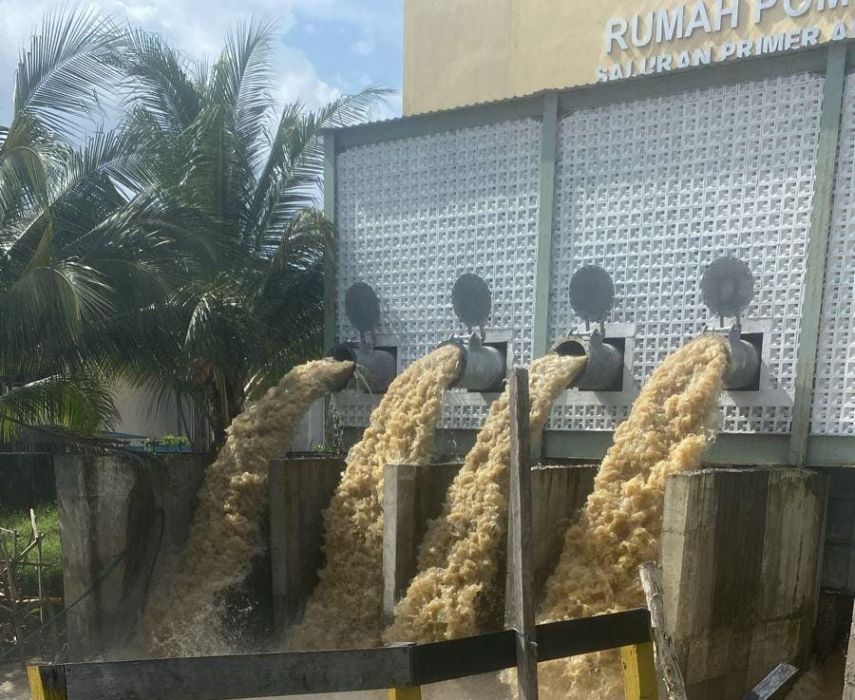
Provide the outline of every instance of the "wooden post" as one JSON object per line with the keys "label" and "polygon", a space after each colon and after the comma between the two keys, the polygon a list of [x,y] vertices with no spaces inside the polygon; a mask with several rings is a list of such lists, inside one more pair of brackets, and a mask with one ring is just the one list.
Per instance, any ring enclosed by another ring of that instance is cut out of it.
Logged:
{"label": "wooden post", "polygon": [[508,566],[512,582],[511,626],[516,630],[516,642],[518,693],[520,700],[538,700],[536,633],[535,629],[534,584],[532,537],[529,402],[528,371],[522,368],[514,368],[511,374],[509,387],[510,417],[510,455],[508,537]]}
{"label": "wooden post", "polygon": [[383,609],[384,615],[391,620],[396,602],[405,590],[415,572],[416,561],[415,525],[417,466],[402,465],[385,465],[384,470],[384,485],[383,506],[384,522],[383,545],[383,564],[384,576]]}
{"label": "wooden post", "polygon": [[43,565],[42,544],[42,535],[38,527],[35,510],[30,508],[30,515],[34,541],[37,547],[37,580],[39,603],[40,621],[43,625],[45,621],[45,608],[43,588],[43,582],[42,569]]}
{"label": "wooden post", "polygon": [[48,665],[30,665],[26,668],[32,700],[67,700],[67,694],[64,667]]}
{"label": "wooden post", "polygon": [[658,700],[658,690],[652,641],[620,648],[623,671],[625,700]]}
{"label": "wooden post", "polygon": [[844,677],[844,686],[842,700],[855,700],[855,606],[853,606],[853,619],[851,624],[845,664]]}
{"label": "wooden post", "polygon": [[667,632],[665,616],[662,570],[656,563],[648,562],[640,567],[640,578],[651,616],[651,624],[655,648],[657,665],[664,680],[665,690],[668,700],[686,700],[686,693],[685,682],[679,664],[674,644]]}

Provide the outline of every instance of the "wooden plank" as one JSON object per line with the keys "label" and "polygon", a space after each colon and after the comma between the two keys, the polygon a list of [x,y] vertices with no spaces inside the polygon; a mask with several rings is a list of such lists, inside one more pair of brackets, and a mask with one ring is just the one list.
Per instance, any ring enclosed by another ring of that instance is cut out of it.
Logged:
{"label": "wooden plank", "polygon": [[[235,698],[383,689],[403,689],[510,668],[517,664],[516,631],[506,630],[501,632],[423,645],[409,645],[363,650],[255,654],[107,662],[79,663],[39,667],[39,689],[59,689],[71,700],[147,700],[154,698],[161,700],[227,700]],[[536,630],[540,643],[537,649],[541,661],[630,645],[649,640],[649,612],[642,609],[619,613],[539,625]],[[32,697],[59,700],[67,697],[63,694]]]}
{"label": "wooden plank", "polygon": [[73,664],[65,666],[66,684],[69,698],[73,700],[150,700],[154,698],[161,700],[225,700],[237,698],[334,692],[345,690],[373,690],[412,685],[409,646],[376,649],[321,652],[276,653],[210,657],[160,659],[156,660]]}
{"label": "wooden plank", "polygon": [[281,635],[302,618],[306,602],[317,584],[317,573],[324,561],[322,549],[323,535],[323,515],[339,482],[344,463],[342,459],[288,459],[270,461],[268,485],[270,503],[271,557],[275,631]]}
{"label": "wooden plank", "polygon": [[383,507],[384,522],[383,545],[383,613],[390,621],[393,616],[395,605],[406,589],[416,570],[416,553],[417,545],[415,539],[416,491],[417,466],[412,465],[384,465],[384,484]]}
{"label": "wooden plank", "polygon": [[812,408],[814,383],[827,249],[831,222],[836,161],[846,75],[847,44],[832,44],[828,49],[822,105],[810,229],[806,254],[806,266],[796,366],[796,373],[789,452],[789,463],[794,466],[805,466]]}
{"label": "wooden plank", "polygon": [[783,698],[789,683],[798,672],[798,668],[786,663],[780,663],[757,685],[747,694],[744,696],[743,700],[772,700],[775,698]]}
{"label": "wooden plank", "polygon": [[658,692],[652,641],[635,645],[622,647],[620,651],[623,670],[625,696],[626,700],[658,700]]}
{"label": "wooden plank", "polygon": [[686,692],[685,683],[673,642],[667,631],[665,615],[663,581],[662,570],[657,564],[649,562],[640,566],[640,578],[650,612],[656,661],[665,685],[666,697],[670,700],[686,700]]}
{"label": "wooden plank", "polygon": [[499,632],[433,643],[412,646],[414,677],[414,685],[425,685],[463,677],[502,670],[516,665],[515,633],[512,629]]}
{"label": "wooden plank", "polygon": [[622,612],[537,625],[538,661],[545,661],[642,643],[650,640],[650,614],[647,609],[642,608]]}
{"label": "wooden plank", "polygon": [[32,700],[67,700],[64,666],[38,665],[28,665],[27,670],[28,681]]}
{"label": "wooden plank", "polygon": [[538,694],[533,561],[531,498],[529,399],[528,372],[523,368],[514,368],[511,373],[509,386],[510,424],[510,470],[507,563],[512,582],[511,627],[515,630],[518,696],[522,700],[537,700]]}

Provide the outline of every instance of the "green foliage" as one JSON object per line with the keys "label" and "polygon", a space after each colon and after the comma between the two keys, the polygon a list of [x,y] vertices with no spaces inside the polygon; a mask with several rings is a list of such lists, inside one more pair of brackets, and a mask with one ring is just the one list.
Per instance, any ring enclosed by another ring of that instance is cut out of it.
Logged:
{"label": "green foliage", "polygon": [[201,391],[208,403],[211,422],[221,440],[229,421],[242,410],[247,396],[259,393],[295,364],[320,352],[323,334],[323,261],[334,240],[334,228],[315,207],[323,172],[322,129],[363,119],[384,91],[373,89],[339,99],[314,114],[295,102],[275,112],[270,51],[274,35],[271,23],[256,21],[241,26],[227,38],[226,45],[210,68],[189,62],[159,38],[132,31],[121,59],[122,68],[134,79],[126,100],[129,115],[124,128],[141,147],[145,160],[176,202],[196,213],[216,254],[205,275],[189,281],[170,300],[176,334],[171,353],[159,355],[158,375],[143,367],[145,377],[184,392]]}
{"label": "green foliage", "polygon": [[[274,26],[258,20],[236,28],[211,66],[190,61],[159,37],[132,29],[121,31],[109,20],[84,10],[49,13],[19,60],[11,125],[0,127],[0,375],[9,390],[0,397],[0,441],[22,438],[33,425],[62,438],[110,426],[116,418],[108,388],[115,377],[171,395],[193,395],[204,401],[218,438],[249,396],[258,393],[294,365],[322,349],[323,258],[334,243],[334,228],[315,207],[323,169],[321,130],[363,119],[384,91],[375,89],[340,98],[314,113],[295,102],[275,111],[270,55]],[[122,106],[118,128],[82,136],[88,124],[99,119],[105,99]]]}
{"label": "green foliage", "polygon": [[[38,526],[44,534],[42,542],[42,555],[45,566],[43,570],[43,588],[45,595],[52,597],[63,597],[62,578],[62,554],[59,530],[59,517],[56,505],[41,505],[35,508]],[[32,532],[29,510],[0,511],[0,528],[19,531],[19,546],[24,546],[29,542]],[[22,597],[35,597],[38,593],[38,585],[36,567],[21,566],[18,571],[16,582]],[[27,559],[32,562],[37,562],[35,551]],[[9,540],[7,535],[7,545]]]}
{"label": "green foliage", "polygon": [[166,451],[176,451],[172,448],[189,448],[191,444],[190,440],[185,436],[179,436],[172,434],[166,434],[158,438],[152,438],[146,442],[146,449],[152,452],[157,452],[161,448],[166,448]]}

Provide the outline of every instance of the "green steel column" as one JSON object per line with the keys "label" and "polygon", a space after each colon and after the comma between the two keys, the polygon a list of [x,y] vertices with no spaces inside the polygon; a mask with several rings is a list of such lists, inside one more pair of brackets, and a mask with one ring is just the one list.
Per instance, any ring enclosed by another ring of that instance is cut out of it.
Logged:
{"label": "green steel column", "polygon": [[557,94],[551,93],[544,96],[542,128],[538,228],[535,275],[534,321],[533,334],[533,358],[544,355],[547,351],[549,314],[549,293],[551,270],[552,236],[558,120],[558,103]]}
{"label": "green steel column", "polygon": [[[328,350],[333,344],[336,338],[335,316],[337,295],[336,293],[337,259],[336,253],[338,244],[338,235],[333,238],[334,248],[328,248],[324,258],[325,285],[324,350]],[[324,136],[324,215],[330,222],[335,223],[336,216],[335,207],[335,194],[336,190],[335,171],[335,161],[336,137],[335,132],[327,131]]]}
{"label": "green steel column", "polygon": [[806,258],[806,267],[797,359],[794,400],[789,450],[789,462],[795,466],[805,466],[808,445],[821,309],[828,242],[831,220],[837,149],[838,145],[846,71],[847,45],[842,43],[829,46],[820,121],[820,129],[810,230]]}

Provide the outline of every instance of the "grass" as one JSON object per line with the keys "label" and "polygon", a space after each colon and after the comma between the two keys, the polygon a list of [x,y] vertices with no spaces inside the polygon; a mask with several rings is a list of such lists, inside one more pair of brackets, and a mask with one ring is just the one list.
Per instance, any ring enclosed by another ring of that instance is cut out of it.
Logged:
{"label": "grass", "polygon": [[[45,595],[62,598],[62,556],[59,532],[59,518],[56,504],[36,506],[37,523],[45,535],[42,542],[43,561],[46,565],[43,570],[43,583]],[[19,548],[27,545],[32,532],[29,511],[0,511],[0,527],[19,531]],[[17,583],[20,590],[19,595],[35,597],[38,593],[36,567],[23,566],[18,568]],[[35,551],[29,555],[28,560],[33,562],[37,561]],[[6,536],[6,547],[10,547],[10,536]]]}

